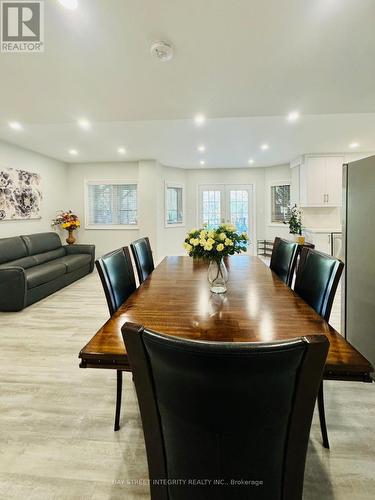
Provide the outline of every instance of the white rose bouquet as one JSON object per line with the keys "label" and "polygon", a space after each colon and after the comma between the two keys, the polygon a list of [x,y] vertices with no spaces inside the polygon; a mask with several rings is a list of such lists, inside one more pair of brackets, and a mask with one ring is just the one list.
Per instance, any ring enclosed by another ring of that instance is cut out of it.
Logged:
{"label": "white rose bouquet", "polygon": [[184,242],[184,247],[190,257],[203,259],[209,261],[219,261],[224,257],[230,255],[238,254],[246,251],[249,240],[247,233],[243,232],[239,233],[233,224],[221,224],[218,228],[212,229],[208,229],[204,227],[200,229],[192,229],[187,235]]}

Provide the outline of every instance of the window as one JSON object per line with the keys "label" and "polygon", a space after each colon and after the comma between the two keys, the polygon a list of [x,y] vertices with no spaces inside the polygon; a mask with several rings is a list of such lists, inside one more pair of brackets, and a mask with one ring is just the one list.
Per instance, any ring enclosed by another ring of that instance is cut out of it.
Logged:
{"label": "window", "polygon": [[121,181],[86,181],[86,227],[89,229],[125,229],[128,225],[133,229],[137,224],[137,185],[135,182]]}
{"label": "window", "polygon": [[168,184],[167,182],[166,187],[165,201],[166,211],[166,227],[172,227],[178,225],[182,225],[184,222],[184,188],[182,185],[174,184]]}
{"label": "window", "polygon": [[271,223],[279,223],[288,222],[290,217],[290,184],[283,184],[281,185],[275,185],[271,186]]}

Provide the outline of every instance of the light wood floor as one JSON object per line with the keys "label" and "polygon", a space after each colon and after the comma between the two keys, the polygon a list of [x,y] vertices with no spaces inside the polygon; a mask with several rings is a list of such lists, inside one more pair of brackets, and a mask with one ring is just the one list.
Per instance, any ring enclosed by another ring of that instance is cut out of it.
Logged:
{"label": "light wood floor", "polygon": [[[129,374],[125,375],[122,427],[118,433],[113,432],[115,389],[115,372],[103,370],[79,369],[77,356],[79,351],[107,317],[107,310],[97,274],[93,274],[19,313],[0,313],[0,499],[56,500],[71,499],[149,499],[148,486],[130,483],[134,480],[147,479],[147,468],[143,438],[134,388]],[[322,448],[317,418],[313,421],[305,478],[305,500],[333,500],[375,499],[375,431],[375,385],[357,383],[328,382],[326,386],[327,416],[332,450],[328,451]]]}

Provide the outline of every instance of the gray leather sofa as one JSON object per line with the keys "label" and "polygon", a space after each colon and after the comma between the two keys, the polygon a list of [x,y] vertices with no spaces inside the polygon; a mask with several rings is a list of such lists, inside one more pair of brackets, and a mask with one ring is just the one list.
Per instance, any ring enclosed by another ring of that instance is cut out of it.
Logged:
{"label": "gray leather sofa", "polygon": [[55,233],[51,232],[0,239],[0,311],[18,311],[68,285],[93,271],[95,258],[95,245],[80,245],[62,246],[59,236]]}

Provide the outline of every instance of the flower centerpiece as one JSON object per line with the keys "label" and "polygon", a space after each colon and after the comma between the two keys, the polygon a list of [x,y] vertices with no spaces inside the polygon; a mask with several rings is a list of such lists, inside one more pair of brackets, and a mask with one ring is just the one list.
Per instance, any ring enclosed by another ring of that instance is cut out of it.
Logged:
{"label": "flower centerpiece", "polygon": [[68,232],[68,237],[66,241],[69,245],[74,244],[76,240],[73,234],[73,231],[78,229],[81,224],[77,215],[76,215],[70,210],[68,211],[60,211],[50,225],[53,227],[58,226],[62,229],[66,229]]}
{"label": "flower centerpiece", "polygon": [[226,292],[226,284],[228,280],[228,273],[224,261],[224,257],[245,252],[247,248],[249,238],[245,232],[239,233],[233,224],[222,224],[213,230],[206,227],[199,229],[192,229],[187,235],[184,242],[184,246],[189,256],[195,259],[202,259],[209,262],[208,277],[211,291],[215,293],[222,293]]}
{"label": "flower centerpiece", "polygon": [[302,235],[302,210],[295,205],[291,208],[290,212],[290,216],[288,224],[289,224],[289,232],[295,236],[296,242],[300,244],[304,244],[304,238]]}

